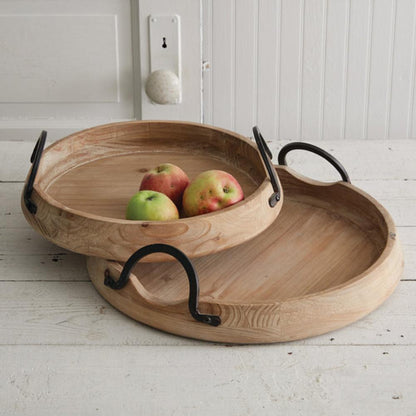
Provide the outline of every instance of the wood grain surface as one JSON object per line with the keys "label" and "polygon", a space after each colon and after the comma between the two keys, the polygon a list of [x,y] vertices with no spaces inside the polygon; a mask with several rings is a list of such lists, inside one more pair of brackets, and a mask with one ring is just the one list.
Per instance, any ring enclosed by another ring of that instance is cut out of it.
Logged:
{"label": "wood grain surface", "polygon": [[91,279],[99,292],[115,307],[135,319],[163,330],[185,336],[214,341],[245,343],[264,343],[304,338],[333,330],[357,320],[377,307],[391,294],[400,278],[403,266],[402,254],[393,223],[388,213],[373,199],[353,186],[341,182],[330,185],[304,178],[291,172],[290,168],[277,167],[285,192],[285,201],[279,218],[265,231],[253,240],[223,252],[195,259],[194,265],[199,274],[201,290],[200,312],[221,315],[220,327],[212,327],[194,321],[187,310],[188,283],[181,266],[175,263],[153,264],[138,264],[125,288],[117,291],[103,285],[105,270],[116,279],[122,270],[122,264],[97,258],[89,258],[87,263]]}
{"label": "wood grain surface", "polygon": [[[246,138],[224,130],[194,123],[137,121],[100,126],[75,134],[55,143],[44,151],[34,187],[33,198],[38,207],[36,215],[30,214],[22,203],[22,209],[29,223],[45,237],[61,247],[83,254],[125,261],[134,251],[146,245],[161,242],[175,245],[190,257],[196,257],[227,249],[252,238],[267,228],[279,213],[283,199],[272,209],[267,202],[273,190],[257,148]],[[129,200],[138,191],[143,174],[160,164],[168,162],[178,164],[193,179],[196,175],[206,170],[215,169],[225,170],[235,176],[243,188],[245,199],[239,203],[217,212],[171,221],[130,221],[125,219],[125,211]],[[145,261],[161,261],[169,259],[166,255],[154,254]]]}

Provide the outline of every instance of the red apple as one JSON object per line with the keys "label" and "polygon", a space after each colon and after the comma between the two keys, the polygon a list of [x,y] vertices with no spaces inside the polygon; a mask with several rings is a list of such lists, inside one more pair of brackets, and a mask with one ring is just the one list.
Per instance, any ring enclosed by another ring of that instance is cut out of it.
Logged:
{"label": "red apple", "polygon": [[144,176],[140,186],[140,190],[153,190],[164,194],[170,198],[174,202],[179,210],[181,206],[183,192],[190,182],[188,177],[184,171],[177,166],[170,163],[164,163],[149,171]]}
{"label": "red apple", "polygon": [[153,191],[139,191],[129,201],[126,212],[126,219],[131,220],[138,220],[161,221],[174,220],[179,218],[179,213],[174,203],[165,195],[161,193]]}
{"label": "red apple", "polygon": [[183,196],[183,209],[186,216],[193,216],[215,211],[232,205],[244,199],[243,191],[237,180],[230,174],[224,171],[218,170],[209,170],[198,175],[190,184],[186,189]]}

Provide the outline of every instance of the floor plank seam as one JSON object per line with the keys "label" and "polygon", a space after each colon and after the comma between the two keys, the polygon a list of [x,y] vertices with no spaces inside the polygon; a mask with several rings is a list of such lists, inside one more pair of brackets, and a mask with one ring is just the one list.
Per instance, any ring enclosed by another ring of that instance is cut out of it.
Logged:
{"label": "floor plank seam", "polygon": [[416,346],[416,343],[398,344],[296,344],[296,341],[284,343],[258,344],[241,344],[213,343],[208,341],[195,344],[176,345],[164,344],[49,344],[0,344],[0,348],[19,347],[68,347],[72,348],[76,347],[93,348],[101,347],[106,348],[133,348],[148,347],[152,348],[156,347],[171,348],[196,348],[200,347],[204,348],[209,347],[218,347],[231,348],[236,347],[241,349],[256,348],[290,347],[291,348],[316,348],[329,347],[334,348],[346,347],[367,348],[382,347],[386,348],[407,347],[412,347]]}

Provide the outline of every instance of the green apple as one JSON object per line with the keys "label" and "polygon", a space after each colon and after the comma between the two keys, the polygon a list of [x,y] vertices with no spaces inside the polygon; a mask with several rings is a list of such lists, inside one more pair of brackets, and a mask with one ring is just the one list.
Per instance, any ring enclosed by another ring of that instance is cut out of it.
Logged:
{"label": "green apple", "polygon": [[127,207],[126,215],[126,219],[131,220],[165,221],[178,219],[179,215],[178,211],[174,203],[165,195],[159,192],[144,190],[135,194],[130,200]]}
{"label": "green apple", "polygon": [[200,173],[185,190],[182,201],[184,213],[188,217],[216,211],[234,204],[244,199],[243,191],[237,180],[230,174],[224,171],[218,170],[211,170]]}

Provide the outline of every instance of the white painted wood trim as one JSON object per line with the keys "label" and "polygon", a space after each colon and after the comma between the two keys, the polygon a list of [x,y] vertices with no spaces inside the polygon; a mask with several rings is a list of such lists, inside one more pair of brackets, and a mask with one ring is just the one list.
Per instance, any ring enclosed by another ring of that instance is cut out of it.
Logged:
{"label": "white painted wood trim", "polygon": [[[182,120],[200,122],[202,118],[202,86],[201,15],[201,2],[193,0],[134,0],[138,2],[139,41],[140,51],[140,79],[141,119],[151,119]],[[145,84],[150,72],[149,43],[149,15],[176,15],[180,17],[181,58],[182,66],[181,73],[182,101],[178,104],[168,104],[164,105],[153,103],[145,92]]]}

